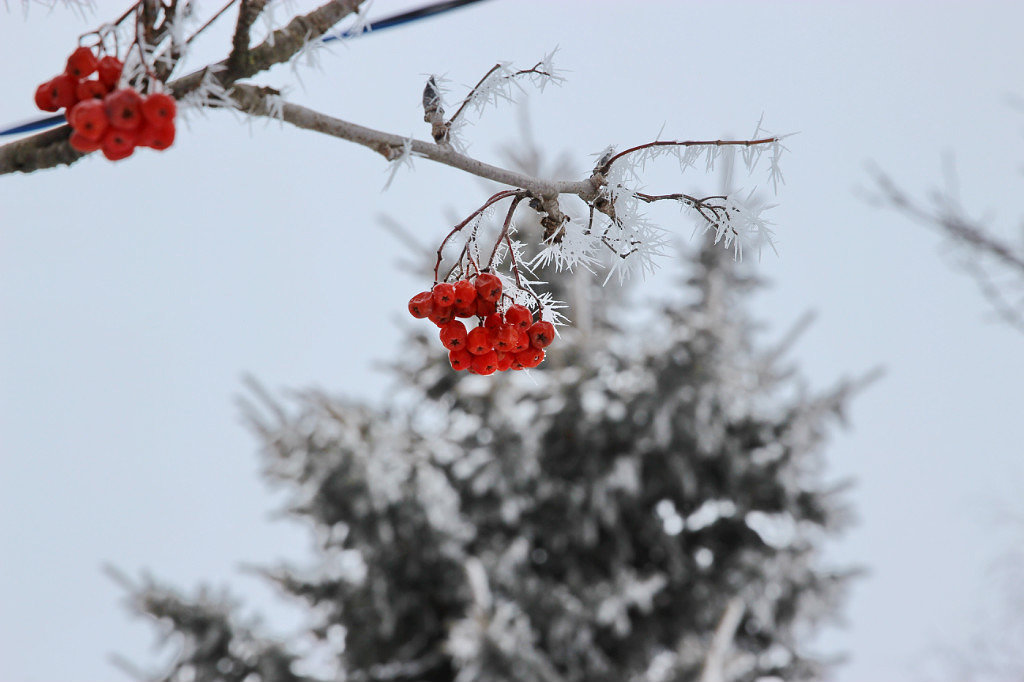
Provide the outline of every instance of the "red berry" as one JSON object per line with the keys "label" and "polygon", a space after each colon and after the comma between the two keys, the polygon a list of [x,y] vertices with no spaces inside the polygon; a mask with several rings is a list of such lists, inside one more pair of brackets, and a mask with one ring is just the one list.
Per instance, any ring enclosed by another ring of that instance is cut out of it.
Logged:
{"label": "red berry", "polygon": [[176,104],[174,98],[167,94],[163,93],[152,93],[145,98],[142,103],[142,111],[144,119],[151,123],[165,126],[173,122],[176,114]]}
{"label": "red berry", "polygon": [[457,350],[465,348],[468,335],[465,325],[461,321],[453,320],[440,328],[440,339],[443,346],[451,351]]}
{"label": "red berry", "polygon": [[464,305],[474,302],[477,296],[477,290],[474,284],[467,280],[459,280],[455,285],[455,305]]}
{"label": "red berry", "polygon": [[543,321],[538,321],[531,326],[528,331],[531,345],[535,348],[542,349],[546,347],[552,343],[554,339],[554,328],[551,322]]}
{"label": "red berry", "polygon": [[514,360],[514,355],[508,352],[496,351],[498,360],[497,363],[497,371],[501,372],[506,371],[510,368]]}
{"label": "red berry", "polygon": [[159,151],[165,150],[173,144],[175,137],[176,130],[173,122],[163,125],[159,125],[147,122],[138,130],[138,145],[152,148]]}
{"label": "red berry", "polygon": [[39,85],[35,93],[34,100],[37,107],[44,111],[55,112],[60,108],[57,102],[55,92],[51,81]]}
{"label": "red berry", "polygon": [[452,306],[455,302],[455,296],[454,287],[451,283],[442,282],[434,286],[432,291],[434,299],[434,303],[436,307],[445,306]]}
{"label": "red berry", "polygon": [[99,62],[91,49],[86,47],[79,47],[68,57],[65,73],[77,79],[81,79],[86,77],[96,71]]}
{"label": "red berry", "polygon": [[469,369],[472,363],[474,356],[464,349],[450,351],[449,356],[449,360],[452,367],[455,371]]}
{"label": "red berry", "polygon": [[476,314],[481,317],[485,318],[496,311],[496,302],[486,300],[478,296],[476,300]]}
{"label": "red berry", "polygon": [[505,324],[502,316],[499,312],[494,312],[487,316],[483,324],[484,328],[487,330],[489,342],[493,348],[497,348],[496,338],[498,330]]}
{"label": "red berry", "polygon": [[484,322],[484,326],[490,330],[496,330],[504,324],[503,316],[499,312],[494,312],[487,316]]}
{"label": "red berry", "polygon": [[520,329],[525,330],[529,328],[533,320],[532,312],[523,305],[515,304],[508,308],[505,314],[506,323]]}
{"label": "red berry", "polygon": [[492,332],[491,340],[495,349],[501,351],[511,351],[516,344],[519,330],[509,325],[503,325]]}
{"label": "red berry", "polygon": [[518,371],[519,370],[526,369],[519,359],[518,357],[519,353],[509,353],[509,355],[512,359],[510,365],[510,369]]}
{"label": "red berry", "polygon": [[450,306],[439,307],[435,306],[428,318],[433,322],[439,327],[440,327],[452,321],[455,313],[454,308]]}
{"label": "red berry", "polygon": [[467,350],[474,355],[480,355],[493,350],[493,347],[490,341],[488,331],[485,327],[476,327],[468,332],[466,346]]}
{"label": "red berry", "polygon": [[530,338],[527,332],[520,329],[516,329],[516,338],[511,349],[512,352],[520,352],[530,348]]}
{"label": "red berry", "polygon": [[545,352],[541,349],[535,348],[532,348],[516,353],[516,360],[525,368],[535,368],[544,360]]}
{"label": "red berry", "polygon": [[482,273],[477,276],[475,284],[478,296],[486,301],[495,302],[500,298],[502,290],[501,280],[495,275],[488,273]]}
{"label": "red berry", "polygon": [[490,375],[496,371],[498,364],[497,355],[495,351],[491,350],[483,354],[475,355],[472,360],[472,368],[477,374],[484,375]]}
{"label": "red berry", "polygon": [[56,111],[57,109],[74,107],[78,100],[76,94],[77,80],[66,74],[61,74],[41,86],[47,88],[47,94],[41,98],[38,89],[36,96],[36,103],[42,108],[40,101],[54,108],[44,108],[48,111]]}
{"label": "red berry", "polygon": [[108,160],[115,161],[126,158],[132,154],[136,145],[136,136],[134,131],[121,130],[110,127],[102,138],[102,150],[104,155]]}
{"label": "red berry", "polygon": [[79,101],[85,101],[91,99],[97,99],[102,100],[108,92],[108,90],[105,85],[97,80],[83,80],[76,85],[76,96]]}
{"label": "red berry", "polygon": [[69,139],[70,146],[77,151],[81,153],[88,153],[99,150],[102,146],[102,140],[92,140],[85,137],[78,131],[73,131]]}
{"label": "red berry", "polygon": [[122,130],[137,130],[142,124],[141,108],[142,98],[137,91],[131,88],[121,88],[105,96],[104,102],[109,120],[112,127]]}
{"label": "red berry", "polygon": [[97,66],[98,78],[109,90],[113,90],[117,85],[121,77],[123,65],[121,61],[112,56],[106,56],[98,60]]}
{"label": "red berry", "polygon": [[466,318],[476,315],[476,302],[475,300],[462,305],[456,304],[454,307],[456,316]]}
{"label": "red berry", "polygon": [[412,316],[418,319],[422,319],[428,317],[433,310],[433,298],[431,292],[426,291],[417,294],[410,299],[408,306],[409,311]]}
{"label": "red berry", "polygon": [[94,141],[100,140],[108,128],[108,121],[103,103],[95,99],[88,99],[78,103],[70,112],[68,119],[75,132],[79,133],[81,137]]}

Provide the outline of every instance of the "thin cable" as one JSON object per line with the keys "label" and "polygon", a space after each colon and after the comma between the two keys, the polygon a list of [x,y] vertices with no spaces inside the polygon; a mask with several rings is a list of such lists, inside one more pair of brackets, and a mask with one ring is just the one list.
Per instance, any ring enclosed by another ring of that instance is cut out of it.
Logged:
{"label": "thin cable", "polygon": [[[362,29],[354,32],[348,30],[336,35],[325,36],[321,41],[328,42],[355,37],[371,32],[375,32],[409,23],[478,2],[483,0],[445,0],[436,3],[382,18],[371,23],[365,24]],[[14,135],[52,128],[66,123],[66,118],[64,114],[59,114],[14,125],[0,131],[0,136]]]}
{"label": "thin cable", "polygon": [[482,0],[447,0],[386,17],[365,25],[362,30],[355,33],[345,31],[338,35],[325,36],[322,42],[328,42],[340,39],[355,37],[371,31],[377,31],[426,18],[444,12],[481,1]]}

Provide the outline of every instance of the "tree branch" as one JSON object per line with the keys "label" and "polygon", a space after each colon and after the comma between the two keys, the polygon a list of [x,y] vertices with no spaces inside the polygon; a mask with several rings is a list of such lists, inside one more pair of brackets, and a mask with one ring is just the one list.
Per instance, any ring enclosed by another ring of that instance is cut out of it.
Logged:
{"label": "tree branch", "polygon": [[[302,106],[286,102],[280,107],[266,100],[270,96],[278,96],[274,90],[239,83],[231,93],[240,110],[255,116],[276,117],[297,127],[329,135],[357,143],[375,151],[391,161],[399,157],[408,139],[332,117]],[[461,154],[449,147],[413,139],[411,143],[412,152],[418,156],[509,186],[525,189],[538,198],[553,199],[562,194],[576,195],[585,201],[592,201],[600,189],[590,178],[579,181],[547,180],[491,165]]]}
{"label": "tree branch", "polygon": [[267,4],[267,0],[241,0],[236,26],[232,41],[232,49],[228,57],[228,69],[233,72],[241,72],[249,56],[250,38],[250,31],[252,25],[262,12]]}
{"label": "tree branch", "polygon": [[936,192],[933,207],[927,207],[911,198],[889,177],[880,171],[874,170],[875,180],[882,194],[882,200],[909,217],[931,226],[955,244],[963,248],[965,256],[956,264],[974,279],[982,294],[1000,317],[1019,331],[1024,332],[1024,249],[1009,243],[993,234],[977,221],[967,216],[955,198],[955,190],[948,188],[944,194]]}
{"label": "tree branch", "polygon": [[729,601],[716,629],[703,666],[699,682],[726,682],[725,670],[727,661],[726,657],[731,647],[738,627],[745,611],[745,604],[740,598],[734,597]]}
{"label": "tree branch", "polygon": [[[318,38],[359,7],[364,0],[332,0],[304,15],[297,16],[284,27],[275,31],[262,44],[248,50],[248,57],[233,66],[230,57],[168,83],[174,97],[178,99],[199,87],[207,72],[212,72],[226,89],[239,80],[253,76],[277,64],[287,62],[300,51],[309,40]],[[0,147],[0,174],[15,172],[30,172],[60,165],[70,165],[84,156],[71,149],[67,142],[71,129],[66,125],[59,128],[16,141]]]}

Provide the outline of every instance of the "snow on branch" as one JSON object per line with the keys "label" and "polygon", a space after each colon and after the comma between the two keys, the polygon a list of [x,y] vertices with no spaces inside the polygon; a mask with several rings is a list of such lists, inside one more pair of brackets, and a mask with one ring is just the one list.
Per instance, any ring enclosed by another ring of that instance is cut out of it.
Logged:
{"label": "snow on branch", "polygon": [[557,48],[530,68],[514,70],[508,62],[500,62],[492,67],[472,88],[449,119],[443,120],[443,78],[440,83],[437,76],[431,75],[424,92],[423,104],[425,112],[424,120],[432,124],[432,132],[435,142],[452,144],[461,149],[465,147],[459,136],[459,131],[467,123],[467,112],[472,111],[479,115],[489,106],[497,106],[502,102],[514,102],[516,93],[523,90],[519,80],[528,80],[542,92],[548,83],[561,84],[565,79],[552,63]]}

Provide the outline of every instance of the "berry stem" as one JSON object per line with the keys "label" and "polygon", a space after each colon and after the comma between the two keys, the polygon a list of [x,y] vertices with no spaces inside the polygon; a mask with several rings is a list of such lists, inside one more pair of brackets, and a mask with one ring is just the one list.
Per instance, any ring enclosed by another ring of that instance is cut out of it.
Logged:
{"label": "berry stem", "polygon": [[494,245],[487,263],[487,269],[490,269],[496,256],[498,250],[503,239],[507,237],[511,225],[511,221],[514,213],[519,204],[526,196],[526,192],[519,192],[511,204],[505,218],[502,229]]}
{"label": "berry stem", "polygon": [[[516,196],[521,190],[503,190],[496,193],[486,200],[483,205],[477,209],[462,221],[453,227],[453,228],[442,241],[437,250],[437,257],[434,269],[435,285],[438,281],[438,271],[443,258],[443,250],[447,243],[452,237],[463,229],[475,218],[481,214],[492,205],[508,197]],[[468,255],[468,251],[464,248],[464,253]]]}

